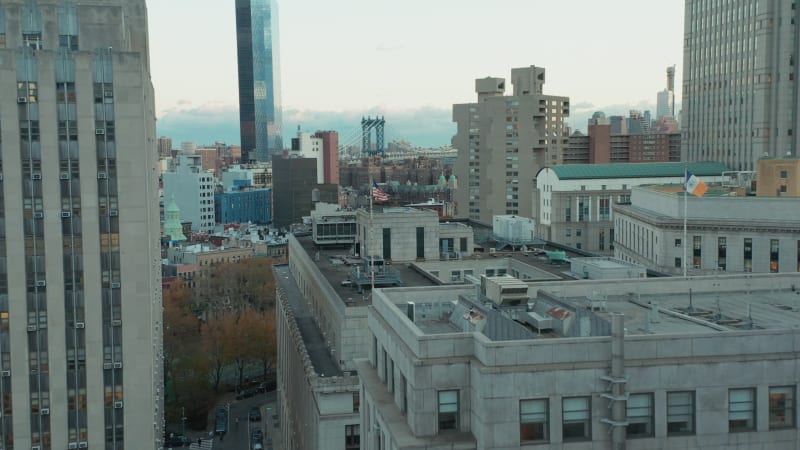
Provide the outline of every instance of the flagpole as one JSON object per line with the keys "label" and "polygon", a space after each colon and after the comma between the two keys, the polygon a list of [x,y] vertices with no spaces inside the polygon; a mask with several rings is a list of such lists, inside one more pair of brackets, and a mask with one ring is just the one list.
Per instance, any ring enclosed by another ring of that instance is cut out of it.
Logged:
{"label": "flagpole", "polygon": [[[373,236],[374,232],[373,225],[373,212],[374,182],[371,170],[371,162],[372,156],[368,154],[368,162],[369,184],[368,190],[369,194],[370,229],[369,242],[367,246],[368,248],[368,252],[371,253],[371,246],[373,242]],[[371,290],[370,296],[372,296],[375,288],[374,258],[373,255],[369,254],[370,262],[370,268]]]}
{"label": "flagpole", "polygon": [[683,225],[683,277],[686,278],[688,270],[687,249],[688,245],[687,234],[687,220],[688,206],[687,208],[688,200],[688,163],[685,162],[684,169],[684,202]]}

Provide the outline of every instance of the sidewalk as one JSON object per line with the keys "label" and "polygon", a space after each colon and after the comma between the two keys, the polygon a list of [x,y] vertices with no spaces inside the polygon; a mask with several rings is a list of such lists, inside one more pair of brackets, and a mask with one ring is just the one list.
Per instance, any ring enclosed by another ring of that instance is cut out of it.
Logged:
{"label": "sidewalk", "polygon": [[281,428],[278,399],[276,390],[275,400],[267,402],[264,408],[265,428],[268,430],[266,434],[267,438],[272,440],[265,440],[265,450],[284,450],[284,444],[282,440]]}

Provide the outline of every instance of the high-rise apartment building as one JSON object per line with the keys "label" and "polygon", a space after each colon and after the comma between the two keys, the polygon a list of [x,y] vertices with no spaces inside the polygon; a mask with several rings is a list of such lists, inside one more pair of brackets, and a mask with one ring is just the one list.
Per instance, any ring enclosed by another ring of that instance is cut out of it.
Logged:
{"label": "high-rise apartment building", "polygon": [[162,158],[171,156],[172,148],[172,139],[169,137],[163,136],[158,138],[158,155]]}
{"label": "high-rise apartment building", "polygon": [[314,137],[322,140],[323,160],[323,173],[324,183],[329,184],[339,185],[340,181],[339,166],[339,134],[335,131],[317,131],[314,135]]}
{"label": "high-rise apartment building", "polygon": [[736,170],[754,170],[758,159],[765,155],[774,157],[797,154],[799,131],[798,104],[797,49],[800,36],[798,10],[794,1],[736,0],[721,2],[709,0],[687,0],[685,4],[684,63],[682,112],[681,123],[683,138],[682,157],[690,161],[713,160],[723,162]]}
{"label": "high-rise apartment building", "polygon": [[235,0],[236,16],[240,117],[240,131],[243,161],[269,162],[272,155],[279,154],[283,151],[279,42],[278,7],[276,0]]}
{"label": "high-rise apartment building", "polygon": [[657,101],[656,118],[659,120],[665,117],[675,118],[674,93],[674,84],[675,66],[671,66],[667,68],[666,87],[665,89],[657,94]]}
{"label": "high-rise apartment building", "polygon": [[457,133],[451,141],[459,153],[453,170],[462,187],[456,191],[457,215],[491,223],[493,215],[515,214],[529,217],[532,212],[532,195],[534,177],[541,167],[562,164],[562,154],[569,142],[563,119],[569,116],[569,97],[544,95],[545,69],[540,67],[512,68],[511,77],[514,92],[509,96],[505,95],[505,80],[501,78],[486,78],[476,80],[477,103],[457,104],[453,106],[453,119],[457,124]]}
{"label": "high-rise apartment building", "polygon": [[180,209],[184,220],[192,222],[192,231],[209,232],[213,231],[215,224],[215,213],[214,200],[215,186],[213,174],[203,170],[202,161],[202,155],[179,155],[174,161],[170,171],[162,174],[164,199],[168,201],[173,198]]}
{"label": "high-rise apartment building", "polygon": [[161,297],[154,99],[149,69],[147,15],[145,0],[3,0],[0,4],[0,157],[2,161],[0,229],[0,447],[4,449],[159,449],[163,430]]}

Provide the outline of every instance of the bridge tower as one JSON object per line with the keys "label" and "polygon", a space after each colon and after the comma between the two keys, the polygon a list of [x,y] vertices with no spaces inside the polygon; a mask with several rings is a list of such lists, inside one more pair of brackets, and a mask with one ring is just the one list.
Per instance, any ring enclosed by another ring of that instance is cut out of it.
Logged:
{"label": "bridge tower", "polygon": [[[379,155],[383,156],[385,152],[384,145],[384,133],[385,121],[384,117],[377,118],[372,119],[369,115],[366,119],[362,117],[361,126],[362,124],[362,153],[372,156],[380,154]],[[373,149],[371,145],[372,131],[375,130],[375,148]]]}

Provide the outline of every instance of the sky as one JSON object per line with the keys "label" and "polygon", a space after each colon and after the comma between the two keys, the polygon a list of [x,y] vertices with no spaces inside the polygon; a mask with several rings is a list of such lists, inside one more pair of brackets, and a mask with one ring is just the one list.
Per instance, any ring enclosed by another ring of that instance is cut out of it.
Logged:
{"label": "sky", "polygon": [[[449,144],[456,127],[452,122],[452,104],[475,101],[474,79],[489,76],[510,77],[510,68],[534,65],[546,68],[545,94],[570,96],[572,111],[569,122],[574,128],[585,129],[586,120],[594,111],[626,115],[629,109],[655,110],[656,93],[666,87],[666,66],[677,65],[676,98],[680,99],[683,29],[683,0],[442,0],[279,0],[281,74],[285,137],[294,135],[299,124],[305,132],[326,129],[338,130],[344,142],[355,136],[362,116],[386,116],[386,140],[407,140],[416,145],[434,147]],[[189,141],[202,144],[220,141],[238,145],[238,94],[234,0],[148,0],[151,71],[155,89],[159,134],[172,137],[174,143]]]}

